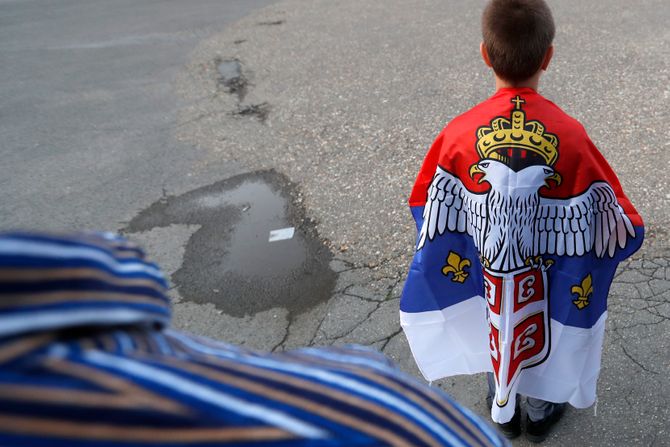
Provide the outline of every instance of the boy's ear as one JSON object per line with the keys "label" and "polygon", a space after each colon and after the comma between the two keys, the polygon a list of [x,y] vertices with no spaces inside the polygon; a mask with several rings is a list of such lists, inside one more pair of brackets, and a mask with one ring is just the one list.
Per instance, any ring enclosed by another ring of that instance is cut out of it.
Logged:
{"label": "boy's ear", "polygon": [[488,53],[484,44],[484,42],[480,42],[480,52],[483,59],[485,63],[488,67],[492,67]]}
{"label": "boy's ear", "polygon": [[549,48],[548,48],[541,66],[542,71],[546,71],[553,56],[554,50],[554,48],[552,44]]}

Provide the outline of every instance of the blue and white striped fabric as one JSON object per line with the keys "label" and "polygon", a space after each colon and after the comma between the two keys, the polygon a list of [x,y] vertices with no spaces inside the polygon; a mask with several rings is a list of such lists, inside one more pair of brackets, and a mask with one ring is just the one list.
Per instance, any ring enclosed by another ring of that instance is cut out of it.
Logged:
{"label": "blue and white striped fabric", "polygon": [[504,440],[480,419],[436,389],[432,389],[399,372],[385,357],[365,347],[305,349],[277,354],[260,353],[224,343],[189,335],[167,328],[170,314],[165,281],[158,267],[146,261],[141,249],[114,235],[91,234],[72,236],[15,233],[0,235],[0,446],[210,446],[214,445],[329,446],[430,445],[485,446],[506,445]]}

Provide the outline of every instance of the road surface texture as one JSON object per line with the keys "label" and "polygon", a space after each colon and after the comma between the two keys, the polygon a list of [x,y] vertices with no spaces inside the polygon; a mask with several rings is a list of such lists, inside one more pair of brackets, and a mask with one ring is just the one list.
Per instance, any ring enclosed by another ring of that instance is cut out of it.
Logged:
{"label": "road surface texture", "polygon": [[189,52],[204,38],[252,10],[268,4],[269,0],[196,0],[187,2],[138,0],[0,0],[0,137],[2,142],[0,170],[1,206],[0,227],[68,228],[72,227],[117,229],[168,189],[193,186],[193,177],[215,181],[222,176],[242,173],[232,162],[208,171],[198,164],[207,152],[191,144],[180,143],[171,137],[177,124],[177,111],[183,106],[174,92],[174,81],[180,69],[188,60]]}
{"label": "road surface texture", "polygon": [[[425,152],[434,137],[450,119],[493,94],[493,80],[478,56],[480,2],[433,0],[283,0],[227,25],[234,14],[209,14],[216,2],[189,2],[187,18],[171,15],[159,21],[145,11],[123,12],[99,2],[67,12],[36,2],[0,2],[3,20],[0,44],[6,75],[0,83],[3,145],[1,226],[94,227],[123,231],[145,246],[171,276],[177,327],[265,350],[356,342],[378,347],[412,374],[418,375],[398,321],[398,300],[413,250],[414,228],[405,202]],[[545,446],[669,445],[670,393],[670,267],[668,175],[669,6],[662,0],[593,2],[566,0],[552,4],[557,25],[556,55],[540,91],[578,119],[618,173],[624,189],[646,221],[646,243],[634,258],[622,264],[612,287],[597,409],[569,410]],[[485,379],[481,376],[448,378],[436,384],[485,417]],[[292,229],[295,237],[271,242],[271,231]],[[251,287],[258,287],[254,300],[243,294]],[[174,12],[178,3],[157,2]],[[254,248],[242,255],[240,245]]]}

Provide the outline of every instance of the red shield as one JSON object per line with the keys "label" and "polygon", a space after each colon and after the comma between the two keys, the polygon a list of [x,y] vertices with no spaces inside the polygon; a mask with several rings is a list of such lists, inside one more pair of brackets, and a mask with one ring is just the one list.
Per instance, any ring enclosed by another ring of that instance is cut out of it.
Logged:
{"label": "red shield", "polygon": [[503,273],[484,270],[485,292],[488,305],[490,348],[493,367],[498,389],[496,396],[496,404],[501,407],[506,405],[512,392],[516,387],[516,380],[522,370],[539,364],[547,357],[549,350],[549,320],[547,288],[547,274],[544,268],[525,267],[512,272]]}

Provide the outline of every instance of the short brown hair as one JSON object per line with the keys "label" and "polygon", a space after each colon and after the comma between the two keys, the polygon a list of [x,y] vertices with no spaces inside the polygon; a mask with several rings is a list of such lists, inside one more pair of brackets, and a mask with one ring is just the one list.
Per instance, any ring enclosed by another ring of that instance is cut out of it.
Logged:
{"label": "short brown hair", "polygon": [[482,27],[483,39],[493,69],[498,76],[510,82],[518,82],[529,78],[535,74],[540,68],[547,50],[551,46],[555,33],[555,26],[551,12],[544,0],[491,0],[484,9],[482,20]]}

